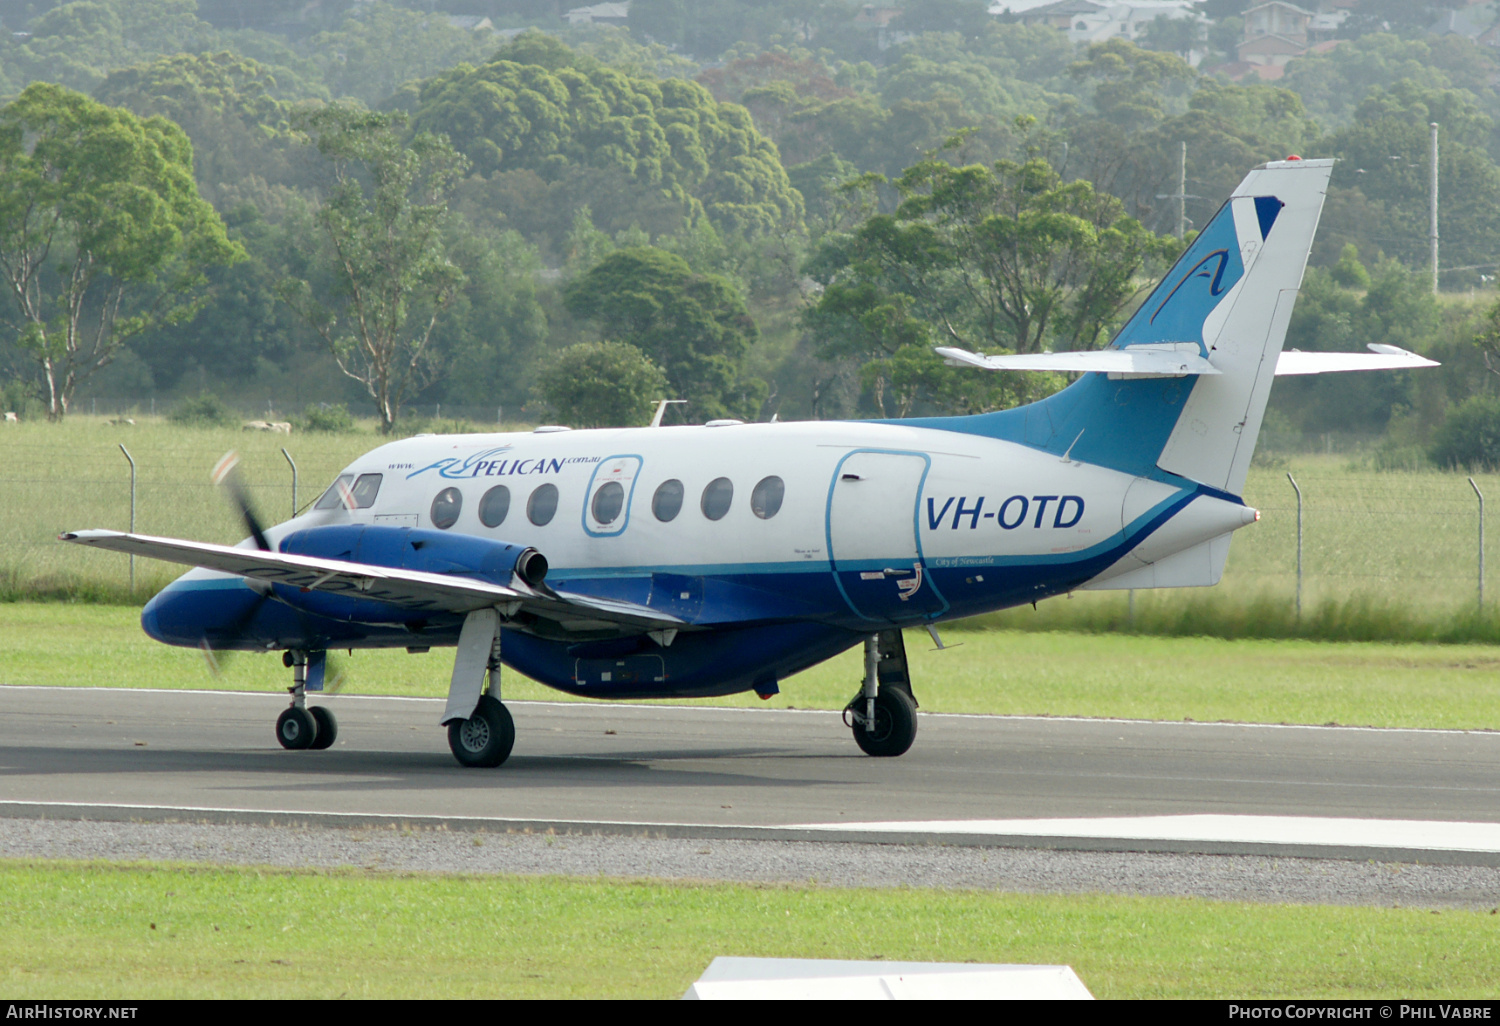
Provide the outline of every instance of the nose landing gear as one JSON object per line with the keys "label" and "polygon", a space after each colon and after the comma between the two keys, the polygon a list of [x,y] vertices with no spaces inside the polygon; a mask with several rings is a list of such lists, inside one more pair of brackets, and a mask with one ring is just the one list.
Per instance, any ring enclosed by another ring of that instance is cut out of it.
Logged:
{"label": "nose landing gear", "polygon": [[[277,739],[283,748],[291,750],[318,750],[330,748],[337,738],[337,722],[332,712],[323,706],[307,706],[306,693],[311,684],[312,690],[321,690],[325,651],[309,652],[289,650],[283,654],[283,665],[293,669],[294,684],[288,689],[293,703],[278,718],[276,726]],[[309,666],[313,672],[309,681]]]}
{"label": "nose landing gear", "polygon": [[877,757],[893,757],[903,755],[913,744],[917,730],[917,703],[911,688],[902,634],[899,629],[891,629],[865,638],[865,676],[862,688],[844,710],[845,724],[850,726],[856,742],[866,754]]}

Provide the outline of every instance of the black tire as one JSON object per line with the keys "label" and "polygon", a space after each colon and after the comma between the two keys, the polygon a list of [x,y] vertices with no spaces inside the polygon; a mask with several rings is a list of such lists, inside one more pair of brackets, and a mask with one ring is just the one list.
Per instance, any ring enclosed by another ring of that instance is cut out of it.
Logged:
{"label": "black tire", "polygon": [[467,767],[497,767],[506,761],[514,745],[515,729],[511,715],[504,705],[492,696],[486,695],[481,697],[470,719],[451,721],[448,725],[448,737],[451,751],[460,764]]}
{"label": "black tire", "polygon": [[323,705],[307,707],[316,724],[316,733],[314,741],[309,747],[315,750],[322,750],[330,747],[336,742],[338,731],[337,721],[331,710]]}
{"label": "black tire", "polygon": [[314,747],[317,741],[317,723],[312,714],[305,708],[294,707],[286,708],[278,718],[276,726],[277,739],[283,748],[291,750],[304,750]]}
{"label": "black tire", "polygon": [[[904,754],[913,744],[917,730],[916,706],[911,697],[903,690],[891,687],[881,687],[875,700],[875,730],[867,730],[863,724],[855,721],[852,731],[857,744],[868,755],[878,757],[895,757]],[[862,705],[864,700],[856,699],[857,705]]]}

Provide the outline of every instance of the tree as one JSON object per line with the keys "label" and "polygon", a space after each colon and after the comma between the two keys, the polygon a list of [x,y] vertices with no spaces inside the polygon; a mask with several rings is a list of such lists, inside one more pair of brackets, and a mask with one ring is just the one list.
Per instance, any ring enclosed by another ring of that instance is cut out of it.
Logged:
{"label": "tree", "polygon": [[[937,344],[1020,353],[1094,347],[1140,289],[1139,278],[1147,264],[1176,252],[1177,241],[1157,237],[1124,215],[1121,203],[1082,181],[1064,183],[1044,160],[957,167],[932,159],[910,168],[895,184],[903,199],[893,214],[873,214],[850,235],[829,237],[804,270],[825,286],[819,301],[803,318],[829,356],[854,357],[862,362],[896,359],[906,349],[926,350]],[[981,403],[1028,399],[1029,382],[1000,375],[996,381],[1014,381],[1011,394],[990,393]],[[883,406],[883,377],[873,381],[878,406]],[[918,365],[913,354],[904,364],[909,381]],[[970,393],[960,406],[970,409],[977,400]]]}
{"label": "tree", "polygon": [[1500,465],[1500,398],[1487,395],[1474,395],[1452,410],[1435,434],[1429,454],[1434,463],[1446,468],[1477,470],[1492,470]]}
{"label": "tree", "polygon": [[540,375],[538,391],[560,418],[572,426],[586,428],[640,426],[648,420],[653,401],[668,397],[669,385],[663,372],[636,347],[625,343],[605,341],[578,344],[562,349]]}
{"label": "tree", "polygon": [[[708,90],[694,82],[630,75],[604,65],[538,33],[527,33],[510,42],[482,67],[461,65],[422,84],[411,121],[416,130],[446,133],[470,159],[478,175],[494,177],[527,171],[564,194],[548,198],[565,219],[581,202],[592,202],[596,218],[620,204],[611,191],[628,204],[670,202],[676,223],[706,215],[721,229],[756,234],[799,224],[802,214],[800,199],[789,183],[774,145],[756,129],[744,107],[716,102]],[[613,230],[629,228],[632,218],[608,226]]]}
{"label": "tree", "polygon": [[741,298],[728,279],[712,274],[694,274],[682,257],[653,248],[631,247],[615,251],[569,285],[563,294],[566,307],[574,316],[596,322],[604,337],[633,344],[663,370],[677,398],[687,399],[693,418],[754,417],[758,412],[763,384],[742,382],[739,363],[759,334]]}
{"label": "tree", "polygon": [[1176,241],[1156,237],[1124,214],[1120,202],[1082,181],[1064,183],[1044,160],[955,167],[935,159],[913,166],[895,184],[904,199],[893,214],[875,214],[846,239],[832,241],[809,268],[827,284],[818,310],[825,312],[848,290],[870,290],[895,299],[930,330],[946,344],[1031,353],[1054,343],[1059,349],[1097,346],[1105,329],[1139,291],[1138,277],[1149,261],[1172,254]]}
{"label": "tree", "polygon": [[207,54],[179,54],[111,73],[93,94],[99,101],[128,108],[140,116],[164,115],[182,128],[194,144],[196,176],[201,193],[226,214],[241,202],[252,202],[268,217],[287,203],[291,187],[306,185],[307,162],[293,163],[298,148],[290,128],[289,97],[301,97],[308,90],[290,74],[226,51]]}
{"label": "tree", "polygon": [[313,136],[332,173],[329,192],[315,218],[329,245],[314,261],[332,278],[335,301],[331,307],[313,298],[313,287],[305,277],[284,281],[281,296],[314,327],[345,375],[360,383],[373,401],[382,432],[391,432],[405,399],[433,379],[437,364],[429,348],[435,324],[464,284],[464,274],[450,257],[447,198],[468,163],[442,137],[423,132],[403,142],[404,115],[373,113],[353,105],[336,104],[299,114],[299,124]]}
{"label": "tree", "polygon": [[40,365],[46,388],[49,419],[61,420],[79,383],[112,360],[128,339],[158,324],[179,323],[192,317],[202,304],[205,269],[243,259],[243,250],[227,239],[222,221],[194,187],[190,142],[178,127],[161,117],[142,120],[124,109],[109,107],[58,85],[34,83],[0,112],[0,271],[11,297],[7,320],[21,347]]}
{"label": "tree", "polygon": [[[1442,263],[1451,267],[1470,267],[1492,261],[1500,245],[1500,168],[1487,150],[1493,127],[1490,119],[1464,91],[1423,89],[1404,79],[1388,90],[1374,88],[1358,106],[1354,122],[1324,140],[1329,152],[1341,159],[1331,183],[1349,199],[1355,193],[1367,202],[1360,220],[1339,216],[1332,224],[1342,240],[1355,240],[1366,253],[1377,247],[1416,268],[1429,265],[1430,122],[1440,123],[1439,185],[1441,198]],[[1461,276],[1446,276],[1443,283],[1450,287],[1464,283]]]}
{"label": "tree", "polygon": [[1172,53],[1186,60],[1190,59],[1192,51],[1203,47],[1207,27],[1195,17],[1172,18],[1163,14],[1146,24],[1143,34],[1143,46],[1147,48]]}
{"label": "tree", "polygon": [[317,34],[304,47],[320,70],[334,98],[351,98],[371,106],[379,106],[407,82],[423,79],[465,62],[479,62],[494,46],[493,35],[452,27],[446,17],[378,2],[358,5],[336,30]]}

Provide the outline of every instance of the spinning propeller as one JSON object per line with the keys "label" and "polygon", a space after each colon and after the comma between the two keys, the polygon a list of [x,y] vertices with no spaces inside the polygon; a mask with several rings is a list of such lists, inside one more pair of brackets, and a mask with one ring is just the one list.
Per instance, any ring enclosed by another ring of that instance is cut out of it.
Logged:
{"label": "spinning propeller", "polygon": [[[231,450],[218,461],[211,474],[211,482],[224,488],[258,548],[263,551],[273,551],[238,468],[240,461],[237,451]],[[231,644],[243,636],[259,614],[266,602],[275,596],[270,584],[246,578],[246,583],[258,596],[224,632],[218,640],[220,645]],[[217,648],[205,635],[199,645],[210,673],[215,679],[220,678],[235,649]],[[324,693],[337,692],[348,679],[348,672],[329,654],[326,659]],[[294,609],[307,634],[304,613]],[[351,495],[346,502],[346,508],[354,508]]]}

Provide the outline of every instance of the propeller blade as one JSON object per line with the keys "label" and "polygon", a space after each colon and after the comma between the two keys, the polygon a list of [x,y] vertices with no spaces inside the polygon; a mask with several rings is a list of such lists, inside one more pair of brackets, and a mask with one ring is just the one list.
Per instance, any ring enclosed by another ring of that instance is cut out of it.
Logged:
{"label": "propeller blade", "polygon": [[223,658],[227,653],[216,652],[210,645],[206,637],[200,641],[199,647],[211,677],[215,679],[221,678],[223,671]]}
{"label": "propeller blade", "polygon": [[336,694],[352,680],[352,675],[343,659],[336,659],[331,651],[325,658],[325,673],[324,694]]}
{"label": "propeller blade", "polygon": [[263,551],[270,551],[272,547],[267,539],[242,480],[238,472],[239,457],[236,451],[230,451],[217,463],[211,475],[214,484],[226,487],[241,516],[257,545]]}

